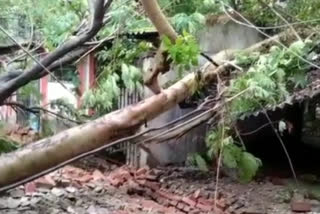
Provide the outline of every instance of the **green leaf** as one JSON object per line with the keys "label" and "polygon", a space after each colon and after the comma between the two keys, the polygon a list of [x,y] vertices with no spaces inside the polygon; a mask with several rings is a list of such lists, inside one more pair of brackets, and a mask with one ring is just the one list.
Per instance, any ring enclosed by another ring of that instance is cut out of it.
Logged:
{"label": "green leaf", "polygon": [[166,48],[169,49],[172,45],[171,41],[167,36],[163,36],[162,40]]}
{"label": "green leaf", "polygon": [[242,182],[247,182],[251,181],[256,174],[260,166],[262,166],[262,164],[261,160],[255,157],[251,154],[247,152],[243,152],[239,162],[238,164],[239,170],[239,177]]}
{"label": "green leaf", "polygon": [[238,162],[240,158],[241,154],[241,149],[235,145],[233,143],[231,140],[232,138],[230,137],[228,138],[227,138],[224,140],[228,143],[223,147],[223,163],[226,167],[231,168],[235,168],[238,166]]}
{"label": "green leaf", "polygon": [[201,155],[200,155],[196,153],[195,156],[195,160],[197,164],[197,165],[199,168],[200,169],[204,171],[208,171],[207,163],[206,162]]}

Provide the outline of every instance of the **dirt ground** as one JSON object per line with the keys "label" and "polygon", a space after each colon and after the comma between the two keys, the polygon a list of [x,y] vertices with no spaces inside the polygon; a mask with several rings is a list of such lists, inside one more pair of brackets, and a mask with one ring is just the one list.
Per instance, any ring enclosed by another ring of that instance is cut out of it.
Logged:
{"label": "dirt ground", "polygon": [[306,182],[298,188],[291,179],[284,178],[280,176],[268,175],[259,176],[256,180],[248,184],[241,184],[227,177],[220,178],[217,186],[214,172],[205,172],[192,168],[177,168],[173,167],[153,169],[142,169],[136,170],[129,167],[120,167],[98,158],[91,157],[71,166],[67,166],[37,180],[14,189],[0,196],[0,214],[58,214],[62,213],[87,214],[119,214],[174,213],[213,213],[256,214],[283,214],[296,213],[292,210],[301,211],[300,213],[320,213],[320,204],[318,200],[316,188],[320,188],[316,180],[311,176],[303,175]]}

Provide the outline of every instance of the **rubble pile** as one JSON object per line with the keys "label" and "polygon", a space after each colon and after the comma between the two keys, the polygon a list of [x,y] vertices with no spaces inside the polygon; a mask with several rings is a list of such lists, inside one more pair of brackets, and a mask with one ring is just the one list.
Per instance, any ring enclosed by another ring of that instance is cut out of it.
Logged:
{"label": "rubble pile", "polygon": [[[247,184],[242,184],[228,177],[221,177],[216,183],[216,175],[213,171],[205,172],[195,168],[177,167],[169,167],[152,169],[146,168],[137,169],[127,166],[118,167],[97,158],[91,157],[84,162],[78,163],[79,168],[71,164],[49,174],[7,192],[0,197],[0,212],[6,214],[23,214],[51,213],[102,214],[108,213],[113,214],[187,214],[203,213],[222,214],[261,214],[320,213],[320,202],[311,198],[307,198],[299,191],[290,191],[288,184],[289,180],[275,173],[259,178]],[[95,162],[97,167],[92,169],[91,162]]]}
{"label": "rubble pile", "polygon": [[[163,169],[152,169],[142,168],[137,170],[127,167],[121,167],[110,174],[107,179],[113,186],[118,187],[126,186],[128,194],[135,194],[150,198],[158,203],[167,207],[171,207],[177,209],[181,213],[204,213],[227,214],[242,214],[249,213],[248,210],[241,209],[244,204],[235,195],[219,192],[215,192],[213,183],[214,175],[208,172],[205,173],[196,169],[181,169],[177,168]],[[187,180],[190,179],[198,182],[197,184],[191,185],[186,185],[186,182],[180,182],[182,178]],[[204,182],[207,185],[203,185]],[[215,199],[215,194],[217,194]]]}

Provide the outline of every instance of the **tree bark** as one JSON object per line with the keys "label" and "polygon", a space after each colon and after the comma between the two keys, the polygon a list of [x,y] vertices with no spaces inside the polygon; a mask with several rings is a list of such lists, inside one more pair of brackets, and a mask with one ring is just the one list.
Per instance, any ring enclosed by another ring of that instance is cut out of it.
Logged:
{"label": "tree bark", "polygon": [[[152,119],[173,107],[195,91],[198,85],[196,74],[192,73],[159,94],[151,97],[135,105],[130,106],[124,109],[110,113],[96,120],[80,126],[69,129],[49,138],[47,138],[31,144],[14,152],[0,156],[0,188],[33,175],[56,165],[73,157],[86,152],[110,143],[120,138],[134,134],[144,122]],[[215,77],[216,68],[207,69],[205,76],[207,81]]]}
{"label": "tree bark", "polygon": [[[149,18],[159,33],[160,37],[167,36],[174,43],[177,37],[177,34],[166,18],[158,4],[157,0],[140,0]],[[164,50],[163,44],[161,43],[160,47],[159,47],[155,56],[155,63],[151,71],[145,74],[144,83],[153,93],[157,94],[161,92],[161,88],[158,82],[158,75],[161,73],[165,73],[170,70],[170,61],[168,61],[167,56]]]}

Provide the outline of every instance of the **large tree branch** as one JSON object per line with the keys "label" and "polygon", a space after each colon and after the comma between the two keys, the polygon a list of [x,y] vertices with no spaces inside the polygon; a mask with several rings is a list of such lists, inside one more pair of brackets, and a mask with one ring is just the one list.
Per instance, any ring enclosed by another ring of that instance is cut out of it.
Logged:
{"label": "large tree branch", "polygon": [[[157,1],[158,0],[141,0],[143,7],[149,18],[159,33],[160,37],[167,36],[174,43],[177,37],[177,34],[173,28],[168,21],[166,17],[163,13]],[[164,50],[163,44],[161,44],[156,54],[155,58],[155,62],[153,67],[151,71],[146,73],[144,77],[144,84],[152,90],[155,94],[160,93],[161,89],[158,82],[158,75],[161,73],[166,73],[170,68],[170,61],[167,60],[167,54]]]}
{"label": "large tree branch", "polygon": [[[62,67],[63,66],[70,64],[73,62],[88,51],[90,47],[88,46],[84,46],[82,47],[77,49],[73,51],[68,53],[64,56],[50,65],[48,68],[51,71],[53,71]],[[18,77],[23,74],[23,71],[9,71],[0,76],[0,86],[5,84],[11,80],[12,80]],[[35,80],[43,77],[47,75],[47,74],[44,70],[33,76],[34,77],[30,80]]]}
{"label": "large tree branch", "polygon": [[[103,20],[106,8],[105,7],[105,0],[96,0],[94,6],[93,5],[94,11],[92,17],[92,24],[89,30],[86,32],[69,40],[52,52],[50,53],[44,58],[39,62],[42,64],[37,64],[27,71],[23,72],[22,74],[4,84],[5,85],[0,85],[0,104],[6,99],[14,92],[21,87],[25,85],[36,78],[43,70],[43,66],[47,67],[47,68],[66,54],[80,46],[92,38],[98,33],[101,28],[103,24]],[[113,0],[109,0],[110,2]]]}

